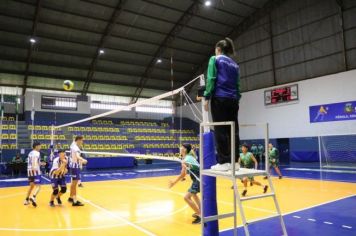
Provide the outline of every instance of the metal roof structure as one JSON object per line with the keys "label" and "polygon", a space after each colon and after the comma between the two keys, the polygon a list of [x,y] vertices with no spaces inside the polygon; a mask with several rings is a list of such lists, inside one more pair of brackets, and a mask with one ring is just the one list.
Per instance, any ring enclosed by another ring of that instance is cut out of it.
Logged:
{"label": "metal roof structure", "polygon": [[[356,47],[354,38],[356,37],[356,1],[350,0],[213,0],[210,7],[205,6],[205,0],[12,0],[2,0],[0,6],[0,86],[19,86],[25,92],[27,87],[54,90],[60,90],[64,79],[74,80],[75,92],[119,95],[132,97],[133,102],[140,97],[151,97],[181,86],[206,69],[208,58],[212,55],[215,43],[228,36],[235,40],[237,53],[236,57],[241,69],[241,90],[247,91],[339,72],[356,68]],[[175,73],[171,76],[171,67]],[[31,38],[37,42],[30,43]]]}
{"label": "metal roof structure", "polygon": [[[196,72],[209,55],[216,42],[225,37],[247,17],[262,7],[269,0],[235,0],[213,1],[210,7],[204,6],[204,1],[180,0],[70,0],[4,0],[0,5],[0,61],[0,73],[11,75],[9,79],[0,81],[4,85],[15,85],[23,87],[24,92],[27,87],[49,89],[57,89],[65,78],[75,81],[75,90],[84,93],[103,93],[139,97],[148,97],[171,89],[170,58],[173,57],[174,87],[180,86],[192,79]],[[36,43],[28,42],[31,37],[35,39]],[[163,63],[156,63],[159,58]]]}

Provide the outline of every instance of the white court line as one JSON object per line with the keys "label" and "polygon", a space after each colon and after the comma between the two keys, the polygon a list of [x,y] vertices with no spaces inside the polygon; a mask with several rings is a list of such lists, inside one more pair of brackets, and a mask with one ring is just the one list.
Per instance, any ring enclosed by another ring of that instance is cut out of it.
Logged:
{"label": "white court line", "polygon": [[41,175],[41,178],[45,179],[46,181],[51,182],[51,180],[46,177],[45,177]]}
{"label": "white court line", "polygon": [[300,219],[302,217],[298,216],[292,216],[295,218]]}
{"label": "white court line", "polygon": [[322,223],[326,224],[331,225],[334,223],[325,221]]}
{"label": "white court line", "polygon": [[[178,193],[171,190],[158,187],[147,187],[147,185],[143,184],[128,180],[129,181],[134,184],[139,185],[144,187],[142,188],[150,189],[154,189],[167,192],[173,193],[183,196],[185,195],[182,193]],[[253,210],[264,212],[271,213],[276,213],[275,211],[267,210],[268,209],[257,208],[249,206],[244,206],[244,208],[249,208]],[[219,201],[217,202],[229,205],[234,205],[230,202],[223,201]],[[113,177],[112,177],[108,177],[115,180],[121,180]]]}
{"label": "white court line", "polygon": [[[313,206],[282,214],[283,216],[286,215],[297,212],[323,205],[341,200],[351,197],[356,196],[355,194],[353,194],[348,196],[331,201],[319,204]],[[153,189],[162,190],[180,195],[184,195],[170,190],[157,187],[153,187],[147,188],[147,185],[139,183],[134,182],[129,179],[125,180],[134,183],[138,185],[144,186],[148,189]],[[113,224],[115,225],[100,226],[94,227],[96,226],[85,228],[75,228],[69,230],[94,229],[98,229],[107,227],[107,228],[111,227],[122,226],[122,224]],[[8,230],[29,231],[41,231],[41,229],[17,229],[12,228],[10,229],[4,228],[0,228],[0,230]],[[259,218],[248,222],[251,223],[256,222],[267,219],[276,217],[274,216],[272,217],[267,217]],[[49,231],[60,231],[64,229],[42,229],[44,231],[48,230]],[[341,227],[349,229],[353,228],[350,226],[344,225]],[[112,179],[121,181],[123,179],[116,179],[118,178],[109,177]],[[229,229],[225,229],[219,232],[223,232],[229,230],[231,229]],[[45,180],[50,181],[48,178],[42,176]],[[104,210],[109,212],[111,216],[112,213],[109,211],[103,208]],[[144,221],[149,221],[149,219],[145,220],[141,220]],[[139,224],[140,221],[135,222]],[[242,225],[237,226],[241,228]],[[126,220],[120,218],[120,220]],[[181,210],[177,210],[177,212],[179,211]],[[87,203],[91,204],[90,202]],[[113,216],[117,217],[116,215]],[[132,222],[129,223],[133,224]]]}
{"label": "white court line", "polygon": [[310,218],[306,219],[309,221],[315,222],[317,220]]}
{"label": "white court line", "polygon": [[283,179],[296,179],[309,180],[320,181],[327,182],[325,181],[332,182],[341,182],[352,183],[356,183],[349,180],[351,179],[334,179],[326,178],[322,177],[318,179],[316,178],[299,177],[289,176],[283,176]]}
{"label": "white court line", "polygon": [[[261,208],[251,207],[252,206],[243,205],[244,208],[248,208],[254,210],[263,212],[272,213],[276,214],[277,212],[274,211]],[[222,203],[228,205],[233,205],[233,203],[231,202],[229,202],[218,200],[218,203]]]}
{"label": "white court line", "polygon": [[91,202],[91,201],[84,198],[80,196],[78,197],[81,199],[95,208],[96,208],[104,212],[112,217],[112,218],[117,219],[124,222],[129,225],[142,232],[147,235],[154,236],[155,236],[155,234],[134,223],[120,216],[115,214],[108,210],[96,204]]}
{"label": "white court line", "polygon": [[0,182],[19,182],[26,181],[29,179],[27,178],[11,178],[9,179],[1,179]]}
{"label": "white court line", "polygon": [[285,168],[283,170],[291,171],[289,170],[296,171],[304,171],[319,172],[336,173],[347,173],[356,174],[356,171],[346,170],[322,170],[318,169],[304,168]]}
{"label": "white court line", "polygon": [[351,226],[343,225],[342,226],[343,228],[352,229],[352,227]]}
{"label": "white court line", "polygon": [[[297,210],[284,213],[281,215],[284,216],[289,215],[294,213],[306,210],[320,206],[324,205],[338,201],[346,199],[352,197],[356,196],[356,194],[351,194],[353,195],[350,195],[330,201],[319,204],[318,204],[308,207]],[[247,222],[249,223],[253,223],[264,220],[272,218],[275,218],[276,216],[265,217],[256,219]],[[232,228],[228,228],[220,231],[221,232],[223,232],[234,229]],[[241,224],[236,227],[242,227],[243,225]]]}
{"label": "white court line", "polygon": [[156,172],[171,171],[175,169],[170,169],[166,168],[166,169],[161,168],[163,169],[159,169],[145,170],[135,170],[135,172],[141,173],[152,172]]}
{"label": "white court line", "polygon": [[[121,227],[127,225],[126,223],[122,223],[118,224],[112,224],[108,225],[96,226],[69,228],[35,228],[37,229],[31,228],[0,228],[0,231],[11,231],[32,232],[37,232],[68,231],[90,230],[106,229],[109,228]],[[161,216],[153,217],[136,221],[134,223],[138,224],[139,223],[143,223],[153,221],[164,218],[168,216],[174,215],[181,212],[186,210],[189,206],[185,206],[181,208],[167,214]],[[15,197],[13,196],[23,195],[23,193],[18,193],[16,194],[12,194],[0,196],[0,200],[2,198]],[[183,196],[184,194],[165,189],[157,189],[155,190],[165,191],[176,194],[176,195]],[[105,188],[112,188],[112,186],[108,185],[100,186],[100,187]],[[124,187],[129,188],[137,188],[139,187],[128,186],[130,185],[124,185]],[[153,189],[151,188],[146,186],[144,187],[140,187],[140,189]],[[45,191],[48,192],[50,191]]]}

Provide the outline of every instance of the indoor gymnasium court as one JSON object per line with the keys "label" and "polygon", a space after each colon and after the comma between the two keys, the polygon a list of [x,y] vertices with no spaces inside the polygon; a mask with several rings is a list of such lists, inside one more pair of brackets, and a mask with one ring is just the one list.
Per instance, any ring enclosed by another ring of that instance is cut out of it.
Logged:
{"label": "indoor gymnasium court", "polygon": [[71,0],[1,0],[0,8],[0,236],[117,236],[193,236],[197,235],[212,236],[288,236],[356,236],[356,0]]}

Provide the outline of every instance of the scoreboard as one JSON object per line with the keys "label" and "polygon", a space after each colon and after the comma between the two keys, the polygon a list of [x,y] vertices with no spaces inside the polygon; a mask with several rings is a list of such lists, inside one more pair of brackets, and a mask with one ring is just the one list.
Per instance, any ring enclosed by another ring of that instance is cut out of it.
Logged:
{"label": "scoreboard", "polygon": [[270,90],[266,90],[264,93],[264,97],[265,103],[266,106],[271,105],[286,103],[294,101],[296,101],[299,99],[298,86],[297,84],[293,84],[295,85],[290,85],[282,87],[276,88]]}

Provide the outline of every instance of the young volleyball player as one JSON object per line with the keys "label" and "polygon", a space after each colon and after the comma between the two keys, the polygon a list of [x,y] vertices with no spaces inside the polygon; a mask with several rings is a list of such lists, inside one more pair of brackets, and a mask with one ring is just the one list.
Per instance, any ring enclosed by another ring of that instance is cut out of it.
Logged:
{"label": "young volleyball player", "polygon": [[[29,185],[30,186],[27,193],[26,198],[23,205],[27,205],[31,202],[34,207],[37,207],[36,198],[40,190],[41,178],[41,165],[45,165],[45,163],[40,161],[40,156],[41,144],[38,142],[34,142],[33,145],[33,149],[28,155],[28,160],[27,169]],[[33,191],[34,190],[32,197],[31,194]]]}
{"label": "young volleyball player", "polygon": [[73,206],[84,206],[84,204],[77,200],[77,190],[78,182],[80,179],[80,166],[87,163],[87,160],[81,157],[81,153],[80,148],[83,144],[83,136],[77,136],[72,144],[71,143],[70,150],[70,160],[69,164],[72,181],[71,184],[70,193],[70,197],[68,198],[68,202],[72,203]]}
{"label": "young volleyball player", "polygon": [[[272,143],[269,143],[268,147],[269,149],[269,163],[271,168],[272,166],[277,174],[278,174],[280,180],[281,178],[282,180],[282,174],[279,168],[279,153],[278,149],[274,147]],[[267,179],[267,176],[264,178]]]}
{"label": "young volleyball player", "polygon": [[169,188],[172,188],[176,184],[182,179],[184,178],[188,171],[193,182],[191,186],[185,196],[184,199],[189,206],[196,212],[192,216],[196,219],[191,223],[195,224],[199,224],[201,221],[201,205],[200,200],[197,194],[200,192],[200,184],[198,179],[200,174],[200,168],[196,158],[191,153],[192,148],[190,144],[183,144],[180,149],[180,153],[183,159],[181,173],[176,179],[169,182]]}
{"label": "young volleyball player", "polygon": [[[78,187],[82,187],[80,188],[84,187],[83,182],[82,184],[81,174],[80,175],[80,179],[78,181]],[[86,157],[84,153],[81,153],[81,157],[85,159],[86,159]],[[81,163],[80,167],[80,171],[82,172],[83,168],[83,164]],[[84,151],[82,146],[81,148],[80,146],[80,150],[83,151]]]}
{"label": "young volleyball player", "polygon": [[[58,154],[59,156],[54,159],[53,162],[49,175],[51,179],[51,184],[53,189],[53,193],[51,194],[49,206],[54,207],[54,199],[56,198],[58,205],[59,205],[63,204],[60,198],[66,191],[67,190],[65,176],[68,171],[67,169],[67,165],[68,161],[64,150],[58,150]],[[59,190],[59,185],[61,189]]]}
{"label": "young volleyball player", "polygon": [[[248,152],[248,146],[247,144],[243,144],[242,147],[242,153],[240,153],[239,163],[242,168],[255,169],[259,168],[258,167],[258,163],[254,156],[251,152]],[[257,181],[255,181],[253,177],[245,177],[242,179],[244,186],[244,190],[242,194],[242,196],[245,196],[247,193],[247,185],[248,179],[252,184],[256,185],[264,187],[263,188],[263,193],[266,193],[268,189],[268,187],[267,185],[263,185]]]}

